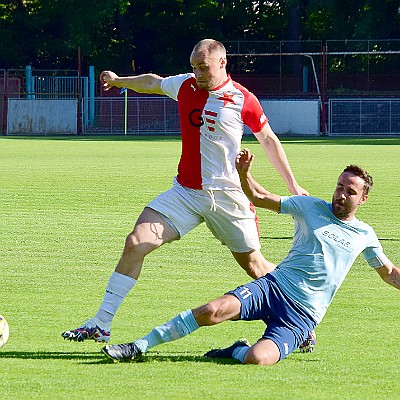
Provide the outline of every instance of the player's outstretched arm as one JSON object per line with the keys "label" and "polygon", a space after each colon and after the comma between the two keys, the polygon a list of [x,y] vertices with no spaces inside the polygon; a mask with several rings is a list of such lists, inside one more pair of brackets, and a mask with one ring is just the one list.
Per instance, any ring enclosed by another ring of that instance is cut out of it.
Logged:
{"label": "player's outstretched arm", "polygon": [[377,272],[384,281],[390,285],[398,289],[400,289],[400,268],[399,268],[392,263],[393,262],[388,261],[386,264],[381,267],[377,268],[376,269]]}
{"label": "player's outstretched arm", "polygon": [[286,154],[278,137],[277,137],[268,123],[266,123],[261,131],[255,134],[255,136],[260,143],[269,159],[272,164],[285,181],[290,192],[294,195],[309,195],[308,191],[304,189],[297,183],[288,161]]}
{"label": "player's outstretched arm", "polygon": [[112,87],[122,88],[123,87],[127,88],[139,93],[156,94],[164,94],[161,88],[161,82],[163,78],[155,74],[146,74],[134,76],[121,77],[111,71],[103,71],[100,75],[100,79],[102,86],[103,90],[107,91]]}
{"label": "player's outstretched arm", "polygon": [[253,204],[254,206],[268,209],[272,211],[279,212],[280,210],[280,196],[270,193],[253,178],[250,172],[251,166],[255,155],[251,155],[249,149],[245,148],[236,156],[236,166],[240,179],[243,190],[246,195]]}

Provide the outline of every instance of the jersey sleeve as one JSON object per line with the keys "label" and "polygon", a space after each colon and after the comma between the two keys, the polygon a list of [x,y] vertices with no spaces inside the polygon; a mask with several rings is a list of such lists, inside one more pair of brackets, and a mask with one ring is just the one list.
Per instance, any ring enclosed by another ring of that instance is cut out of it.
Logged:
{"label": "jersey sleeve", "polygon": [[388,262],[388,257],[384,253],[381,245],[375,233],[371,227],[370,230],[369,235],[371,239],[362,253],[365,259],[372,268],[378,268],[382,266]]}
{"label": "jersey sleeve", "polygon": [[317,202],[322,200],[315,198],[311,196],[305,196],[295,195],[291,196],[281,196],[281,207],[280,214],[289,214],[293,216],[297,216],[298,217],[305,214],[305,210],[307,210],[311,208],[313,204]]}
{"label": "jersey sleeve", "polygon": [[290,212],[291,207],[290,198],[289,196],[281,196],[281,204],[280,213],[285,214],[289,214]]}
{"label": "jersey sleeve", "polygon": [[245,100],[244,102],[242,114],[243,123],[249,127],[253,133],[257,133],[261,131],[264,126],[268,121],[268,119],[264,112],[260,103],[256,96],[252,93],[248,91],[244,91]]}
{"label": "jersey sleeve", "polygon": [[181,86],[184,81],[188,79],[193,77],[195,75],[188,73],[184,74],[181,74],[164,78],[161,83],[161,88],[165,95],[176,101],[177,101],[179,91]]}

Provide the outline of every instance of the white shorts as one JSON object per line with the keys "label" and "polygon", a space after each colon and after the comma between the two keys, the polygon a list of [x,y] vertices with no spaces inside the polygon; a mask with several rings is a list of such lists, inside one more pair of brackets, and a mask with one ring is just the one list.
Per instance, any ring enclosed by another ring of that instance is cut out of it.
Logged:
{"label": "white shorts", "polygon": [[177,232],[181,238],[204,221],[215,237],[228,247],[233,252],[243,253],[260,249],[260,243],[258,225],[254,207],[242,191],[236,190],[229,191],[215,190],[197,190],[186,188],[175,181],[173,187],[155,198],[146,206],[166,217],[166,219]]}

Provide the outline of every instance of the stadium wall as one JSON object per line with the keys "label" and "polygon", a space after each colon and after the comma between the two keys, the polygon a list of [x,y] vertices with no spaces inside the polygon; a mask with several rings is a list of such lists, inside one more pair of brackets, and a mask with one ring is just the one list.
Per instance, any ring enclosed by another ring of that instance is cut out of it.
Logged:
{"label": "stadium wall", "polygon": [[320,135],[320,102],[317,100],[261,100],[261,104],[267,117],[269,118],[270,124],[275,133],[282,135]]}
{"label": "stadium wall", "polygon": [[52,134],[77,134],[77,100],[42,100],[12,99],[8,99],[7,120],[7,134],[37,134],[41,135]]}
{"label": "stadium wall", "polygon": [[[127,116],[126,123],[128,135],[141,134],[179,134],[179,120],[177,103],[166,96],[157,96],[137,97],[128,97],[126,106]],[[261,100],[261,104],[270,121],[271,126],[278,135],[320,135],[320,104],[318,100],[271,100]],[[94,118],[90,119],[88,124],[84,124],[84,134],[120,134],[124,132],[125,120],[125,101],[121,97],[102,97],[94,99],[95,113]],[[245,134],[250,135],[251,131],[246,127]]]}
{"label": "stadium wall", "polygon": [[[35,134],[39,135],[54,134],[90,134],[167,135],[180,134],[177,103],[166,96],[131,97],[120,97],[97,98],[91,99],[94,105],[92,117],[88,118],[87,113],[89,108],[83,98],[83,105],[78,111],[78,99],[8,99],[7,116],[7,134]],[[329,117],[327,134],[331,136],[400,135],[400,99],[363,99],[329,99],[328,113]],[[320,135],[321,104],[318,99],[309,100],[305,99],[261,99],[261,104],[273,129],[278,135],[315,136]],[[250,130],[246,128],[245,135],[251,135]],[[82,132],[78,129],[82,125]]]}

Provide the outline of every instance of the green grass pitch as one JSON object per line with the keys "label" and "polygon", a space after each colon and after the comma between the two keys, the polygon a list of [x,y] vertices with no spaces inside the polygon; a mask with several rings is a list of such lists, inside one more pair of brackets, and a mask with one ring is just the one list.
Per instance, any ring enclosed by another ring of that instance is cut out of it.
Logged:
{"label": "green grass pitch", "polygon": [[[93,315],[101,302],[106,283],[119,258],[124,242],[143,206],[157,194],[171,186],[180,154],[180,140],[176,138],[117,138],[63,137],[41,138],[1,137],[0,142],[0,313],[6,317],[10,326],[10,340],[0,351],[0,399],[7,399],[268,399],[394,399],[400,397],[399,368],[400,299],[398,291],[384,283],[362,258],[358,258],[321,324],[317,327],[318,343],[314,353],[304,355],[296,352],[274,367],[245,366],[234,362],[203,359],[202,354],[210,348],[224,346],[243,336],[255,342],[264,330],[263,323],[228,322],[209,328],[204,328],[181,340],[154,348],[148,353],[143,363],[111,364],[100,354],[101,345],[91,342],[79,343],[64,341],[60,335],[63,330],[74,328]],[[124,301],[112,327],[112,342],[117,343],[137,339],[183,310],[200,305],[249,280],[233,259],[228,250],[219,244],[205,227],[201,226],[179,241],[165,246],[148,256],[138,284]],[[375,184],[366,205],[359,210],[358,217],[374,227],[390,260],[400,265],[400,138],[367,139],[283,138],[282,142],[299,183],[314,195],[330,201],[339,173],[350,163],[360,164],[372,174]],[[258,209],[264,254],[273,261],[278,262],[290,248],[293,225],[290,217]],[[255,140],[245,138],[245,144],[256,156],[253,174],[267,189],[280,194],[288,194],[286,187],[270,164]]]}

